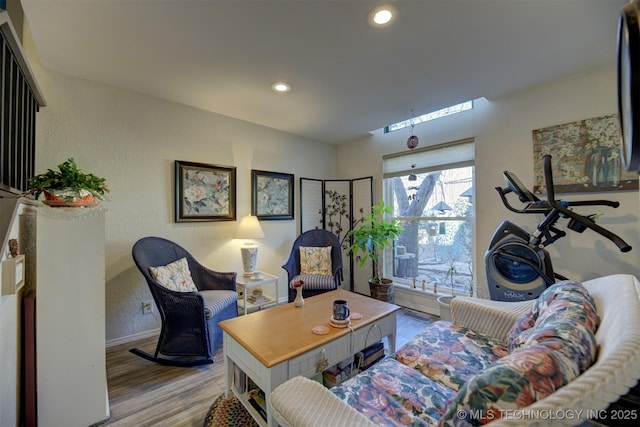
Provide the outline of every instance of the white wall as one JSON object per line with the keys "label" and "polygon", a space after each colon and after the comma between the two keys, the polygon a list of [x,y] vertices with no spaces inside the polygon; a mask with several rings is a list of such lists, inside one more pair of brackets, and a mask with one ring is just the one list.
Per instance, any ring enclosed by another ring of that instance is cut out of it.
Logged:
{"label": "white wall", "polygon": [[181,244],[206,266],[219,271],[242,271],[239,243],[232,238],[238,222],[173,223],[173,161],[179,160],[231,166],[237,167],[237,220],[251,212],[250,169],[289,173],[295,174],[295,220],[261,222],[267,237],[259,241],[258,269],[281,276],[280,295],[285,295],[286,272],[280,267],[288,257],[291,245],[296,236],[299,222],[298,207],[299,178],[332,178],[336,176],[336,149],[333,145],[315,142],[304,138],[223,116],[94,83],[43,69],[29,45],[30,60],[48,103],[37,115],[36,173],[54,167],[69,157],[74,157],[80,168],[106,178],[111,191],[108,195],[106,237],[106,291],[107,341],[118,340],[159,328],[159,315],[141,315],[141,302],[152,298],[141,275],[134,266],[131,256],[131,247],[138,238],[151,235],[166,237]]}
{"label": "white wall", "polygon": [[[542,218],[537,215],[525,215],[512,213],[503,206],[494,187],[504,185],[502,171],[509,170],[515,173],[528,188],[533,188],[533,153],[532,130],[578,120],[616,113],[616,79],[614,67],[607,67],[490,101],[477,103],[474,110],[416,126],[414,130],[420,141],[420,147],[475,136],[476,148],[476,244],[475,257],[479,286],[487,288],[484,273],[484,253],[494,231],[503,219],[508,219],[531,231]],[[600,199],[618,200],[622,205],[617,209],[602,207],[592,211],[576,208],[579,213],[605,213],[597,222],[623,238],[635,248],[629,253],[621,253],[611,242],[588,230],[581,234],[569,231],[567,236],[548,247],[556,272],[577,280],[583,280],[603,275],[623,272],[640,276],[640,239],[638,215],[640,211],[637,191],[623,191],[556,195],[569,200]],[[374,175],[376,184],[376,200],[381,198],[381,173],[382,155],[406,150],[406,139],[410,134],[408,130],[385,135],[378,133],[352,141],[338,148],[338,172],[340,176],[353,177],[368,174]],[[566,219],[558,224],[564,228]]]}

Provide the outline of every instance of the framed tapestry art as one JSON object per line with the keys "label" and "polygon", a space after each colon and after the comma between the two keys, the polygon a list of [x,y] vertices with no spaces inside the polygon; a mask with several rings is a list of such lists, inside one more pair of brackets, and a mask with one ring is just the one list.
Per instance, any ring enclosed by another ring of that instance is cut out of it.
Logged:
{"label": "framed tapestry art", "polygon": [[545,194],[542,158],[544,154],[552,155],[552,166],[555,190],[559,193],[582,192],[598,192],[608,190],[638,190],[638,174],[623,171],[620,155],[620,133],[617,114],[582,120],[541,129],[533,130],[534,178],[534,193]]}
{"label": "framed tapestry art", "polygon": [[290,174],[264,171],[258,170],[252,170],[252,215],[257,216],[261,220],[285,220],[294,218],[294,175]]}
{"label": "framed tapestry art", "polygon": [[231,221],[236,220],[236,171],[235,167],[180,161],[175,161],[175,222]]}

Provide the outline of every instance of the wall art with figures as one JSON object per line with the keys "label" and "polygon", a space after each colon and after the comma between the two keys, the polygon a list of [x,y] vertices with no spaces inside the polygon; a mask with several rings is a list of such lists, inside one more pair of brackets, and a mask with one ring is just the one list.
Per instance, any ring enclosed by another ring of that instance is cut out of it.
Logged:
{"label": "wall art with figures", "polygon": [[552,169],[556,193],[638,190],[638,173],[625,172],[621,164],[620,153],[620,134],[618,118],[616,114],[587,119],[540,129],[533,130],[534,174],[535,180],[534,193],[545,194],[542,158],[546,153],[552,155]]}

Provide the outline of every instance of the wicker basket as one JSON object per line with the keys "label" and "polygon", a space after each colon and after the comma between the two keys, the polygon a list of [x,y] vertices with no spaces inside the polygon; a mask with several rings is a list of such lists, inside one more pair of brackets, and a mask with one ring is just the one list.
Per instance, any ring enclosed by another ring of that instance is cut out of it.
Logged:
{"label": "wicker basket", "polygon": [[371,297],[372,297],[381,301],[393,303],[394,297],[394,284],[392,280],[388,279],[381,279],[381,282],[374,282],[369,279],[370,291]]}

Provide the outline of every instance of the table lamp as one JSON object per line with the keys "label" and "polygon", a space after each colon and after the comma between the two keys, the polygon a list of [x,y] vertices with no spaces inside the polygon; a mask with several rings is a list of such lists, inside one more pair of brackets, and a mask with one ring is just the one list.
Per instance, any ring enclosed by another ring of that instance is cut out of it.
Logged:
{"label": "table lamp", "polygon": [[265,237],[264,233],[256,216],[248,215],[242,218],[239,224],[234,237],[237,239],[245,239],[245,244],[241,248],[243,267],[244,272],[243,276],[248,277],[254,275],[257,261],[258,245],[252,240]]}

